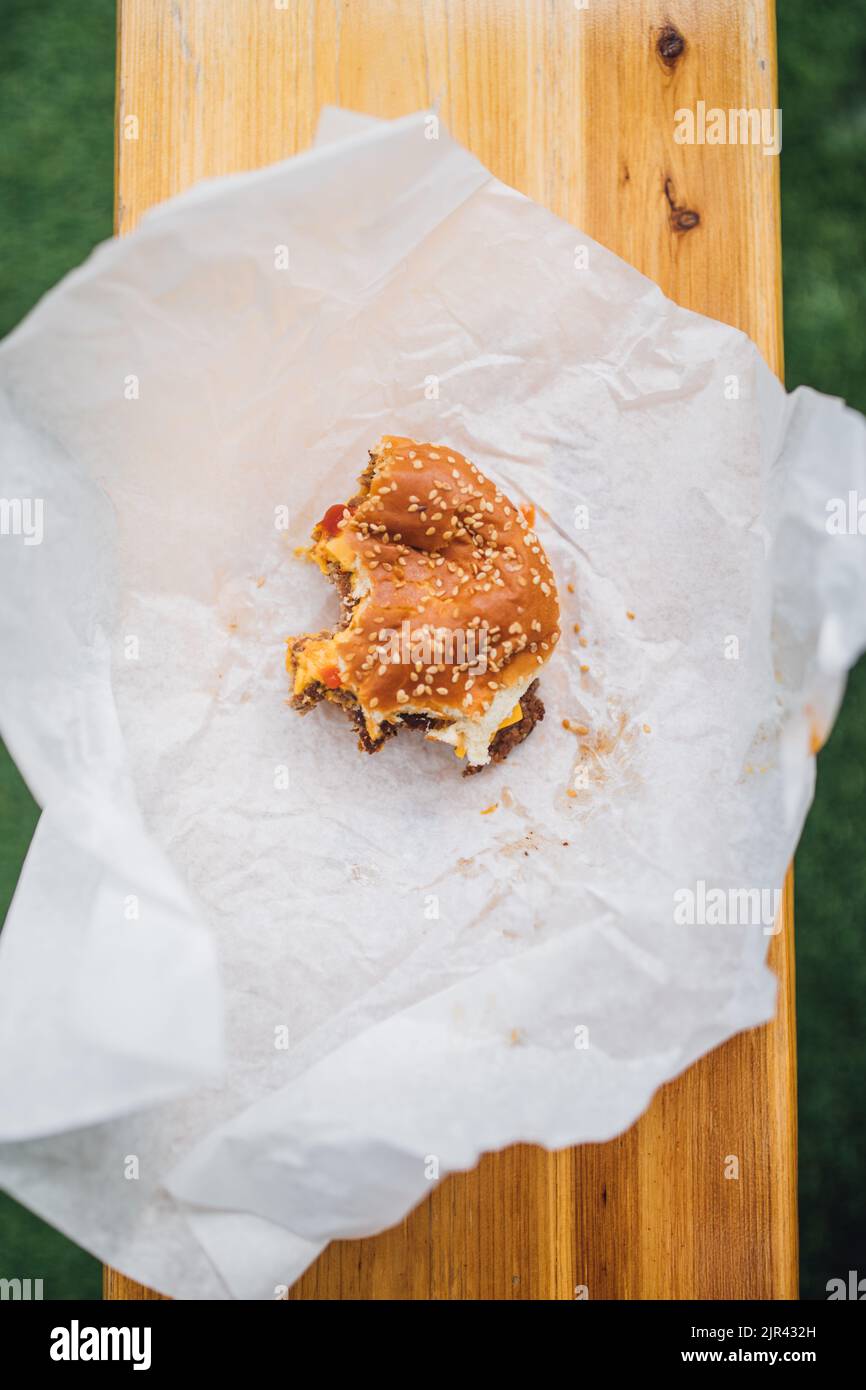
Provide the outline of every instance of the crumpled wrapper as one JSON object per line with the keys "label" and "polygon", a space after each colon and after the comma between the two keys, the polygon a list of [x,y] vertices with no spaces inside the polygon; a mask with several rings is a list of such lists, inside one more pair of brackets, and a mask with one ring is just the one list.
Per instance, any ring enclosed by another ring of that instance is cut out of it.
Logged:
{"label": "crumpled wrapper", "polygon": [[[515,1140],[555,1147],[610,1138],[632,1123],[658,1087],[729,1036],[772,1017],[777,985],[765,962],[773,910],[732,923],[706,904],[744,891],[774,905],[813,794],[815,751],[831,727],[849,667],[866,643],[866,555],[862,537],[828,526],[828,503],[864,487],[866,432],[860,416],[806,389],[787,396],[744,334],[678,307],[630,266],[495,178],[423,113],[385,124],[328,111],[315,150],[265,170],[206,183],[150,212],[131,237],[107,244],[49,294],[0,349],[2,495],[43,501],[43,533],[2,535],[2,735],[44,811],[0,943],[0,1181],[11,1193],[126,1274],[181,1298],[274,1298],[332,1238],[369,1234],[396,1222],[441,1176]],[[285,637],[333,623],[337,599],[319,573],[294,555],[325,507],[350,495],[370,445],[385,432],[444,442],[468,455],[518,502],[531,504],[560,585],[564,638],[540,680],[548,717],[509,761],[465,781],[449,750],[407,733],[368,759],[339,712],[322,707],[303,720],[286,708]]]}

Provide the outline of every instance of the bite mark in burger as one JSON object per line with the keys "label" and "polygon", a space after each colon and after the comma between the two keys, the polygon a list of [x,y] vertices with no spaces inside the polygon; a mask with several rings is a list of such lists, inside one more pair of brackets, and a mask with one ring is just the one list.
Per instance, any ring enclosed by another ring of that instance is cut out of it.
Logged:
{"label": "bite mark in burger", "polygon": [[289,639],[287,658],[294,707],[304,714],[323,699],[340,705],[355,723],[361,748],[373,753],[403,727],[422,729],[428,738],[451,746],[469,775],[507,757],[545,715],[536,680],[560,637],[557,586],[545,551],[523,512],[465,457],[449,446],[418,443],[408,438],[386,436],[373,448],[357,494],[347,503],[330,506],[314,529],[310,556],[335,584],[341,597],[342,621],[336,629]]}

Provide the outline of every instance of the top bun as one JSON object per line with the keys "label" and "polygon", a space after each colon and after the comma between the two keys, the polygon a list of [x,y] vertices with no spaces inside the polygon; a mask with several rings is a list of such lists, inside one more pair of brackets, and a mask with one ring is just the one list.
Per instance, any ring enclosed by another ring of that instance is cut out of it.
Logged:
{"label": "top bun", "polygon": [[556,583],[547,555],[522,511],[470,461],[450,447],[386,435],[373,450],[358,493],[347,505],[331,507],[313,531],[312,557],[342,585],[348,621],[342,629],[294,644],[295,698],[315,681],[350,695],[360,708],[371,740],[384,736],[383,725],[409,715],[428,716],[431,736],[468,749],[471,763],[486,763],[489,743],[552,653],[560,635]]}

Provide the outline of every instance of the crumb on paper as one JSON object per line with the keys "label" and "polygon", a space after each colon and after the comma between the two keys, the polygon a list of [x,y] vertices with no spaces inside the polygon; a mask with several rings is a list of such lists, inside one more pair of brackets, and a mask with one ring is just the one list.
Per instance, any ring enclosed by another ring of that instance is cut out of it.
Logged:
{"label": "crumb on paper", "polygon": [[581,664],[579,668],[581,673],[585,674],[589,672],[590,668],[588,664]]}
{"label": "crumb on paper", "polygon": [[498,802],[492,804],[484,809],[479,813],[482,815],[487,815],[495,812],[498,807]]}
{"label": "crumb on paper", "polygon": [[264,576],[259,576],[256,580],[256,587],[260,589],[264,586],[266,581]]}
{"label": "crumb on paper", "polygon": [[509,1036],[509,1042],[512,1046],[521,1044],[524,1039],[523,1031],[517,1028],[513,1028]]}
{"label": "crumb on paper", "polygon": [[812,756],[816,755],[824,745],[825,737],[814,709],[811,705],[805,705],[804,714],[809,721],[809,749]]}
{"label": "crumb on paper", "polygon": [[500,845],[499,854],[510,859],[520,856],[529,857],[531,851],[540,852],[543,847],[539,840],[535,830],[531,828],[514,840]]}
{"label": "crumb on paper", "polygon": [[611,708],[610,723],[602,727],[591,728],[574,720],[562,720],[563,726],[580,739],[576,760],[565,792],[568,798],[577,799],[590,793],[593,787],[607,785],[612,788],[618,788],[633,782],[635,774],[630,765],[634,742],[640,727],[631,721],[625,711]]}
{"label": "crumb on paper", "polygon": [[626,610],[626,616],[628,620],[633,621],[635,618],[635,613],[630,610]]}
{"label": "crumb on paper", "polygon": [[642,725],[642,729],[645,734],[651,733],[651,726],[646,723]]}
{"label": "crumb on paper", "polygon": [[589,728],[584,724],[575,722],[565,717],[562,721],[562,727],[570,732],[580,736],[586,736],[589,732]]}
{"label": "crumb on paper", "polygon": [[533,527],[535,523],[535,509],[534,505],[528,502],[520,503],[520,510],[529,526]]}
{"label": "crumb on paper", "polygon": [[579,623],[575,623],[573,626],[574,633],[579,634],[581,629]]}
{"label": "crumb on paper", "polygon": [[569,582],[566,587],[569,594],[575,594],[575,587],[573,583]]}

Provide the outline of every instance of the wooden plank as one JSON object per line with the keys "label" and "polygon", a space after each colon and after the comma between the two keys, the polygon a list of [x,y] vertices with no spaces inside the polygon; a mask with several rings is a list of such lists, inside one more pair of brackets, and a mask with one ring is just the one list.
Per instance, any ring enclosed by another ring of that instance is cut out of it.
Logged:
{"label": "wooden plank", "polygon": [[[775,17],[771,0],[589,0],[588,5],[532,0],[278,0],[253,4],[247,0],[120,0],[118,33],[117,230],[129,232],[146,208],[206,176],[253,168],[308,147],[319,108],[328,101],[389,118],[437,102],[450,130],[503,179],[560,213],[650,275],[678,302],[740,327],[755,340],[774,370],[782,372],[778,162],[757,148],[675,144],[674,111],[703,99],[708,106],[776,108]],[[661,1091],[641,1121],[617,1141],[552,1154],[526,1145],[484,1158],[474,1172],[449,1178],[400,1225],[371,1240],[333,1243],[290,1293],[291,1299],[572,1298],[579,1284],[594,1298],[797,1297],[796,1124],[792,882],[789,874],[782,910],[784,932],[772,941],[770,959],[780,977],[780,1011],[773,1025],[734,1038]],[[111,1270],[106,1273],[106,1298],[152,1297]],[[739,1158],[739,1180],[723,1177],[728,1154]]]}

